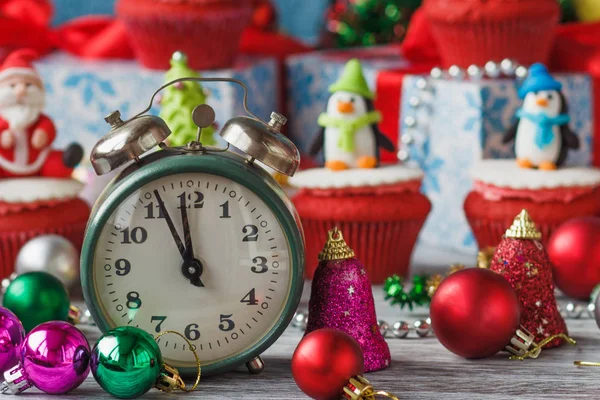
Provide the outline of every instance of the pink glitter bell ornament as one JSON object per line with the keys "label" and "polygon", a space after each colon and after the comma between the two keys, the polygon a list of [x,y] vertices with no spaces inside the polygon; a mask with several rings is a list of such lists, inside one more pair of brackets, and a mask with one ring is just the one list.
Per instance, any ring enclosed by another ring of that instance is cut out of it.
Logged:
{"label": "pink glitter bell ornament", "polygon": [[390,350],[377,325],[377,320],[371,286],[364,267],[344,241],[342,234],[338,229],[334,228],[328,232],[328,239],[323,250],[319,255],[320,262],[315,272],[312,284],[312,289],[309,304],[309,313],[306,334],[321,328],[331,328],[347,333],[359,343],[364,355],[364,368],[365,372],[381,370],[389,366],[391,362]]}
{"label": "pink glitter bell ornament", "polygon": [[0,307],[0,376],[7,370],[15,365],[19,360],[19,350],[25,336],[25,331],[21,322],[10,310]]}
{"label": "pink glitter bell ornament", "polygon": [[0,392],[4,393],[9,391],[15,394],[19,394],[33,386],[48,394],[61,394],[66,393],[80,386],[89,374],[90,347],[83,333],[69,323],[60,321],[51,321],[39,325],[26,336],[21,347],[20,360],[19,364],[11,368],[4,373],[4,381],[0,387]]}

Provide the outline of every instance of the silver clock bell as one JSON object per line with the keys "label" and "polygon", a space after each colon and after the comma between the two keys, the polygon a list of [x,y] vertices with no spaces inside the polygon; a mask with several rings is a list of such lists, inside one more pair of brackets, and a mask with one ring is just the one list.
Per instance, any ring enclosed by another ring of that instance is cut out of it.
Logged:
{"label": "silver clock bell", "polygon": [[[114,170],[133,160],[139,162],[140,156],[158,146],[166,150],[200,153],[224,150],[204,146],[197,140],[179,148],[169,148],[162,142],[172,133],[166,123],[159,116],[143,115],[150,109],[156,95],[163,89],[178,82],[189,81],[210,82],[214,81],[238,83],[244,90],[243,106],[249,116],[238,116],[227,121],[220,132],[220,136],[229,144],[239,149],[249,157],[248,163],[257,160],[283,174],[292,176],[299,167],[300,155],[294,144],[280,132],[281,128],[288,120],[282,115],[273,111],[270,122],[266,123],[247,109],[247,88],[240,80],[226,78],[181,78],[165,84],[154,93],[147,108],[127,121],[122,121],[120,111],[115,111],[105,117],[105,121],[110,124],[111,129],[93,148],[90,159],[96,174],[102,175]],[[194,108],[192,119],[199,128],[197,138],[199,138],[201,129],[209,126],[214,122],[215,114],[213,108],[205,104]]]}

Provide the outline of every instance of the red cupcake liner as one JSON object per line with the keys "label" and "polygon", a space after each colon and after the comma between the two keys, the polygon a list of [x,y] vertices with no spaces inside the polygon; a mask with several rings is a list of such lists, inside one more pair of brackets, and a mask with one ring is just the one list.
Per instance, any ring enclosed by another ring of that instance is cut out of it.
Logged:
{"label": "red cupcake liner", "polygon": [[[252,13],[252,6],[247,2],[231,5],[227,3],[219,7],[207,7],[203,10],[202,5],[188,4],[189,12],[181,13],[160,13],[158,9],[156,13],[148,12],[144,15],[129,15],[127,7],[122,7],[119,15],[126,25],[133,48],[140,63],[150,69],[169,69],[171,56],[176,51],[181,51],[186,54],[190,67],[201,70],[228,68],[234,65],[242,32],[251,19]],[[142,2],[138,2],[140,7],[144,7]]]}
{"label": "red cupcake liner", "polygon": [[20,249],[30,240],[38,236],[50,234],[60,235],[70,241],[80,251],[90,210],[87,204],[82,199],[74,199],[63,202],[54,206],[25,211],[5,216],[0,219],[0,279],[10,276],[15,271],[15,262]]}
{"label": "red cupcake liner", "polygon": [[499,62],[507,58],[515,60],[521,64],[528,65],[537,62],[546,62],[549,57],[554,37],[554,32],[560,17],[560,8],[556,0],[525,0],[513,1],[491,0],[426,0],[423,7],[430,23],[444,67],[457,65],[465,68],[473,64],[482,66],[489,61]]}
{"label": "red cupcake liner", "polygon": [[311,280],[318,265],[318,257],[327,239],[329,230],[337,226],[342,232],[347,243],[354,251],[357,257],[363,264],[372,283],[383,283],[388,276],[395,274],[403,276],[408,276],[412,252],[425,218],[417,220],[374,222],[324,221],[320,220],[302,219],[306,243],[306,276]]}
{"label": "red cupcake liner", "polygon": [[596,189],[594,192],[578,198],[571,202],[567,203],[557,201],[541,203],[537,203],[530,200],[518,199],[505,199],[498,201],[487,200],[479,192],[470,192],[464,203],[465,214],[480,248],[498,245],[506,231],[512,224],[514,219],[522,209],[526,209],[542,234],[541,242],[546,246],[553,232],[563,223],[573,218],[594,215],[600,217],[600,189]]}

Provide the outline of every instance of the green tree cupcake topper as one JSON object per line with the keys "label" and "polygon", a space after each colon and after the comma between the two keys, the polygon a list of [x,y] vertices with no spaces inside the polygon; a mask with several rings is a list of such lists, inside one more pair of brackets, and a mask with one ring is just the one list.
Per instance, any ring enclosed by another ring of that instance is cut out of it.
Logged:
{"label": "green tree cupcake topper", "polygon": [[[165,121],[172,131],[172,133],[169,137],[169,143],[174,146],[182,146],[196,139],[197,131],[197,127],[192,119],[192,112],[195,107],[206,102],[207,95],[203,88],[199,82],[180,82],[165,89],[162,97],[160,100],[161,110],[159,116]],[[169,82],[176,79],[187,77],[200,77],[200,74],[192,69],[187,64],[187,57],[182,52],[175,52],[170,61],[171,67],[165,75],[165,81]],[[212,146],[217,144],[214,138],[215,127],[209,127],[202,129],[200,141],[205,145]]]}

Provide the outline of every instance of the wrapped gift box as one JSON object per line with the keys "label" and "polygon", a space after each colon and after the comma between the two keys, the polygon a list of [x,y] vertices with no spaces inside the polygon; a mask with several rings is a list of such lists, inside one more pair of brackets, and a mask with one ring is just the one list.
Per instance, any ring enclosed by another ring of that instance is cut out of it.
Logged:
{"label": "wrapped gift box", "polygon": [[[164,84],[164,72],[145,69],[134,61],[87,61],[63,54],[54,54],[41,60],[35,65],[43,79],[47,92],[45,113],[52,118],[57,127],[58,135],[56,146],[63,146],[75,141],[83,145],[88,153],[100,137],[110,130],[103,117],[114,110],[119,110],[124,120],[131,117],[146,108],[154,91]],[[269,58],[254,59],[250,58],[241,58],[233,69],[201,72],[204,77],[222,77],[239,79],[247,85],[249,92],[249,109],[261,118],[268,119],[271,112],[278,109],[277,99],[278,87],[276,62]],[[207,102],[215,109],[217,122],[220,127],[233,116],[245,114],[242,102],[244,91],[237,85],[225,82],[207,82],[202,84],[210,93]],[[158,114],[160,106],[153,106],[151,113]]]}
{"label": "wrapped gift box", "polygon": [[[433,245],[468,252],[476,252],[477,245],[463,212],[463,202],[472,185],[468,172],[475,161],[484,158],[514,158],[513,144],[502,145],[502,136],[514,121],[514,115],[521,102],[517,94],[518,81],[506,79],[476,81],[428,80],[428,89],[424,91],[419,88],[417,82],[424,77],[409,75],[403,79],[401,110],[401,132],[413,138],[408,147],[410,162],[417,163],[426,171],[422,189],[432,202],[433,208],[421,234],[421,240]],[[580,74],[559,75],[557,79],[563,84],[563,91],[568,101],[571,118],[571,127],[580,137],[581,149],[569,153],[568,165],[591,165],[593,149],[592,137],[593,121],[593,109],[591,77]],[[415,107],[418,98],[420,105]]]}
{"label": "wrapped gift box", "polygon": [[[388,70],[404,68],[408,66],[408,62],[402,58],[397,47],[389,46],[368,48],[347,50],[331,50],[290,57],[286,62],[287,78],[287,108],[290,119],[289,134],[299,148],[301,152],[306,153],[310,144],[318,131],[317,119],[320,113],[324,111],[329,96],[328,87],[338,79],[346,62],[353,57],[361,60],[365,77],[370,87],[374,90],[378,84],[378,78],[381,72]],[[392,140],[396,142],[397,132],[383,132],[396,136]],[[387,117],[384,112],[382,124],[386,122]],[[393,123],[397,127],[397,120]]]}

